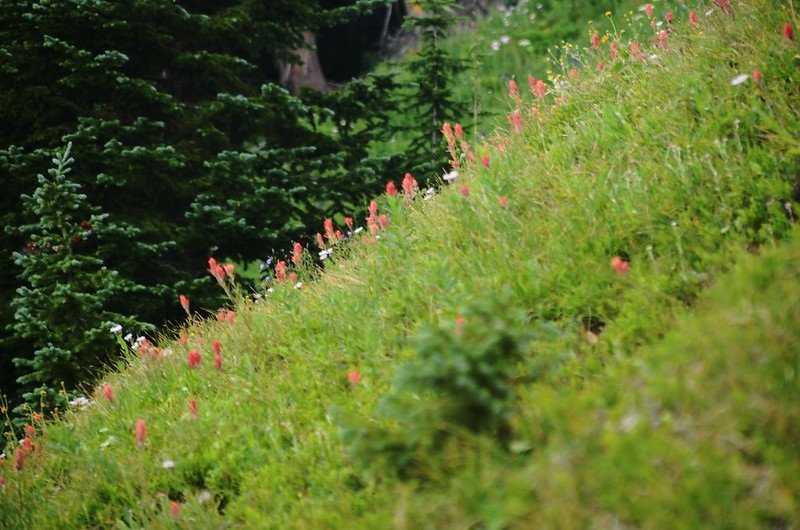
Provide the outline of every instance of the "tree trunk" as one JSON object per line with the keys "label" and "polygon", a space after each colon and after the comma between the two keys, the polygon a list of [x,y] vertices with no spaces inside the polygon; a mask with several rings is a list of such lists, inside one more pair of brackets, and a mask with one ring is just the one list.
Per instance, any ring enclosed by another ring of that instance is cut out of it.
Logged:
{"label": "tree trunk", "polygon": [[307,47],[292,51],[293,55],[299,60],[295,64],[280,60],[279,67],[281,73],[280,82],[294,94],[298,94],[301,88],[306,87],[322,91],[327,90],[327,83],[323,73],[316,49],[316,36],[310,32],[303,33]]}

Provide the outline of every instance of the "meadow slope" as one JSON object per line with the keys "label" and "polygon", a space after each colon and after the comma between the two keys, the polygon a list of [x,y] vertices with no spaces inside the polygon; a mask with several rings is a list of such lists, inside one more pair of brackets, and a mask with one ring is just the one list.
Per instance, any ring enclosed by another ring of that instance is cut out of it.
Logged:
{"label": "meadow slope", "polygon": [[[16,528],[791,528],[800,526],[800,237],[796,224],[800,194],[800,49],[790,30],[799,27],[793,2],[743,0],[700,4],[672,9],[674,22],[658,26],[636,43],[598,34],[598,48],[580,49],[582,69],[561,72],[540,100],[520,83],[520,95],[509,94],[509,131],[453,150],[462,159],[459,175],[426,201],[424,191],[379,198],[377,216],[365,224],[366,210],[355,215],[355,225],[376,225],[344,241],[324,240],[332,251],[320,273],[310,263],[312,248],[286,270],[299,278],[273,282],[257,297],[233,293],[229,318],[193,318],[176,338],[134,349],[91,395],[90,405],[44,422],[32,414],[28,441],[11,440],[0,470],[0,528]],[[668,6],[658,3],[654,18],[662,21]],[[220,367],[214,367],[214,341],[218,341]]]}

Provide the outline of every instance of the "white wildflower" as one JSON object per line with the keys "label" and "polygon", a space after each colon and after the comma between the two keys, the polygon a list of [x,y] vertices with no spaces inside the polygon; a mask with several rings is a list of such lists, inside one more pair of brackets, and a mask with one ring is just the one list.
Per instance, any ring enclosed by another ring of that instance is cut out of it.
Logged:
{"label": "white wildflower", "polygon": [[443,179],[448,182],[450,182],[454,180],[459,176],[459,172],[455,170],[452,171],[443,175]]}
{"label": "white wildflower", "polygon": [[294,289],[298,290],[302,288],[303,285],[302,282],[298,282],[294,285]]}
{"label": "white wildflower", "polygon": [[131,333],[128,333],[123,337],[126,342],[130,342],[131,341],[133,337]]}
{"label": "white wildflower", "polygon": [[110,328],[111,333],[116,334],[118,334],[122,332],[122,326],[118,324],[116,324]]}
{"label": "white wildflower", "polygon": [[506,35],[504,35],[500,37],[500,42],[503,44],[508,44],[510,41],[510,37]]}
{"label": "white wildflower", "polygon": [[213,496],[209,490],[203,489],[205,490],[200,491],[197,497],[197,499],[200,504],[204,504],[211,501],[213,498]]}
{"label": "white wildflower", "polygon": [[172,469],[175,467],[175,463],[172,459],[168,459],[163,461],[162,466],[165,469]]}
{"label": "white wildflower", "polygon": [[82,396],[78,396],[69,402],[70,406],[78,408],[78,407],[82,408],[87,406],[91,403],[90,402],[87,398]]}
{"label": "white wildflower", "polygon": [[332,254],[333,250],[331,249],[323,249],[323,250],[319,252],[319,259],[324,260]]}
{"label": "white wildflower", "polygon": [[729,83],[733,86],[737,86],[740,85],[744,83],[748,80],[749,76],[748,74],[740,74],[732,79]]}
{"label": "white wildflower", "polygon": [[490,45],[492,50],[496,52],[500,50],[501,45],[500,41],[496,40],[493,40]]}
{"label": "white wildflower", "polygon": [[362,230],[363,232],[363,227],[357,227],[354,231],[355,234],[357,234],[361,232]]}

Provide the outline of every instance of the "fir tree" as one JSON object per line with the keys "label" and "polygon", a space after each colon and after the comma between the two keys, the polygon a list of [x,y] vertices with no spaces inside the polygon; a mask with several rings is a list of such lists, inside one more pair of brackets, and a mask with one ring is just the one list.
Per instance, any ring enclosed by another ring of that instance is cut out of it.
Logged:
{"label": "fir tree", "polygon": [[466,114],[466,105],[455,98],[452,88],[452,79],[467,68],[463,61],[450,56],[443,46],[443,40],[456,21],[456,3],[452,0],[421,0],[418,4],[422,9],[422,14],[408,18],[407,26],[419,33],[419,48],[416,59],[408,64],[412,88],[406,99],[406,114],[413,117],[415,124],[407,156],[412,164],[414,174],[423,182],[428,182],[448,164],[441,142],[442,136],[440,131],[444,121],[457,121]]}
{"label": "fir tree", "polygon": [[79,185],[68,178],[72,162],[69,145],[52,160],[55,166],[48,171],[48,176],[38,175],[38,186],[32,195],[22,195],[25,210],[36,222],[7,230],[21,234],[28,240],[25,251],[14,253],[14,261],[21,269],[20,278],[24,281],[11,303],[15,320],[10,329],[15,336],[34,347],[32,353],[15,358],[14,362],[23,373],[18,382],[26,392],[22,395],[26,403],[35,410],[64,405],[60,388],[71,390],[79,383],[111,360],[117,347],[111,330],[117,326],[130,331],[140,331],[152,327],[114,310],[123,298],[138,296],[144,288],[121,277],[117,272],[106,267],[101,258],[109,245],[108,236],[117,237],[121,235],[107,215],[90,206]]}

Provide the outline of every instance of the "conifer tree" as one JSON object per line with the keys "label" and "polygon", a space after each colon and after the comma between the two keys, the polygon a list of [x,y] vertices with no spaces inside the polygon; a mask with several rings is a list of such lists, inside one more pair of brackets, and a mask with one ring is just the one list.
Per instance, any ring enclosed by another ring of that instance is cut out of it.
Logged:
{"label": "conifer tree", "polygon": [[38,186],[33,194],[21,196],[25,211],[35,222],[7,230],[21,234],[28,240],[25,251],[14,253],[14,261],[21,270],[20,277],[24,282],[11,302],[15,320],[10,327],[13,334],[34,348],[30,354],[20,353],[13,361],[24,374],[17,380],[25,391],[23,396],[26,403],[36,411],[42,403],[46,408],[64,405],[60,387],[71,391],[92,372],[111,360],[117,347],[112,333],[121,329],[141,331],[152,327],[115,311],[123,298],[138,296],[144,288],[120,276],[117,272],[106,267],[101,257],[112,246],[119,243],[118,238],[136,234],[123,234],[113,225],[108,216],[91,207],[79,186],[68,177],[73,161],[70,144],[63,152],[56,154],[52,161],[55,166],[48,171],[48,176],[37,175]]}
{"label": "conifer tree", "polygon": [[452,0],[422,0],[417,3],[422,10],[422,14],[408,18],[407,26],[419,33],[418,57],[409,63],[408,68],[412,78],[411,91],[406,98],[406,114],[414,117],[415,126],[407,156],[413,165],[413,173],[424,182],[428,182],[448,164],[441,141],[442,137],[440,130],[444,121],[457,121],[466,114],[466,105],[455,98],[452,88],[452,80],[467,67],[462,60],[450,56],[443,46],[443,40],[456,21],[456,3]]}

